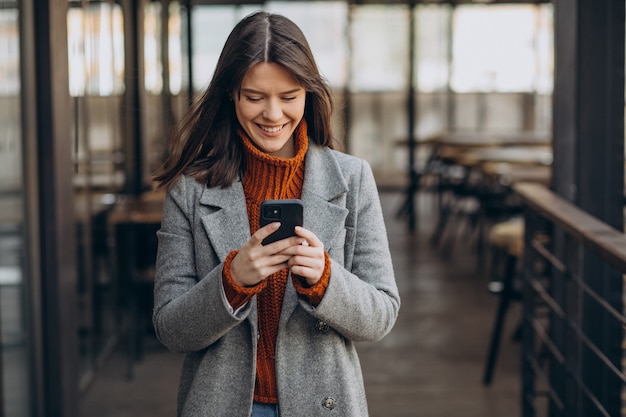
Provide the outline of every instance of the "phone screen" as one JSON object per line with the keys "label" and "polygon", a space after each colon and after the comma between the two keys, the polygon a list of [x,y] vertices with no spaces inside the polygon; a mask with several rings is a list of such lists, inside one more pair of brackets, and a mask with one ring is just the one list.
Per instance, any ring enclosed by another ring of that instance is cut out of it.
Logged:
{"label": "phone screen", "polygon": [[303,226],[303,206],[301,200],[297,199],[286,199],[282,200],[267,200],[262,202],[260,208],[260,228],[272,222],[281,222],[280,228],[262,241],[262,245],[266,245],[295,235],[295,226]]}

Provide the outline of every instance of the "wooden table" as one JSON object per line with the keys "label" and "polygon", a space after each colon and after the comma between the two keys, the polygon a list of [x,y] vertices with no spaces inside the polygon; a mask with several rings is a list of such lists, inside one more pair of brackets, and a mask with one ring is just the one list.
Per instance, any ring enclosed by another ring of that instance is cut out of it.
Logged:
{"label": "wooden table", "polygon": [[552,140],[550,136],[541,134],[520,132],[507,133],[461,132],[454,132],[439,136],[438,143],[442,145],[453,147],[478,148],[483,147],[529,146],[550,145]]}
{"label": "wooden table", "polygon": [[120,197],[113,207],[109,214],[108,218],[110,225],[125,224],[160,224],[161,220],[163,205],[163,194],[149,191],[139,196],[124,196]]}
{"label": "wooden table", "polygon": [[[551,165],[552,159],[551,147],[552,139],[549,134],[540,134],[533,132],[490,133],[482,132],[442,132],[424,137],[420,137],[414,143],[415,147],[426,145],[431,148],[430,155],[427,159],[425,170],[417,175],[414,166],[410,166],[409,181],[406,200],[398,211],[398,215],[408,214],[410,230],[414,230],[415,218],[413,198],[419,187],[419,177],[434,176],[440,185],[438,189],[438,201],[441,209],[441,180],[446,175],[441,173],[448,167],[460,166],[471,169],[486,162],[505,162],[519,164]],[[405,145],[407,141],[397,141],[397,144]]]}
{"label": "wooden table", "polygon": [[[538,140],[535,144],[493,145],[496,141],[480,141],[477,137],[475,141],[465,140],[456,142],[456,146],[442,145],[440,159],[447,166],[461,169],[454,177],[454,169],[448,182],[440,182],[438,201],[440,212],[439,220],[432,237],[432,241],[445,247],[451,247],[450,238],[446,239],[446,229],[450,229],[448,222],[452,216],[458,217],[464,214],[469,218],[473,217],[479,228],[477,245],[480,249],[484,242],[482,224],[488,224],[487,220],[510,215],[518,210],[517,204],[509,197],[511,184],[522,179],[526,181],[533,177],[544,183],[549,182],[551,177],[552,148]],[[478,208],[469,214],[464,207],[472,201],[476,201]],[[447,193],[447,198],[443,198],[443,193]]]}
{"label": "wooden table", "polygon": [[467,166],[476,166],[483,162],[501,162],[543,164],[549,165],[552,160],[552,154],[551,137],[532,133],[489,134],[485,133],[452,133],[439,136],[434,144],[434,157],[448,164],[461,164]]}
{"label": "wooden table", "polygon": [[510,147],[501,147],[477,149],[461,153],[457,158],[457,162],[463,165],[472,166],[491,162],[524,165],[549,166],[552,164],[553,156],[552,148],[545,146],[512,146]]}
{"label": "wooden table", "polygon": [[550,187],[552,176],[552,167],[545,165],[522,165],[503,162],[488,162],[481,165],[481,168],[485,175],[493,178],[503,185],[507,186],[511,186],[516,183],[525,182],[539,183],[547,187]]}

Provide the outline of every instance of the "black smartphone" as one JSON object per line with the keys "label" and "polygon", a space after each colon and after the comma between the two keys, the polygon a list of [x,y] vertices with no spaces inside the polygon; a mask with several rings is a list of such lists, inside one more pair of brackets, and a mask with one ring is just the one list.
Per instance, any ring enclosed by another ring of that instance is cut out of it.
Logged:
{"label": "black smartphone", "polygon": [[280,200],[266,200],[261,203],[260,210],[260,228],[272,222],[281,222],[280,228],[263,240],[261,244],[266,245],[295,235],[295,226],[303,226],[303,206],[301,200],[297,199],[284,199]]}

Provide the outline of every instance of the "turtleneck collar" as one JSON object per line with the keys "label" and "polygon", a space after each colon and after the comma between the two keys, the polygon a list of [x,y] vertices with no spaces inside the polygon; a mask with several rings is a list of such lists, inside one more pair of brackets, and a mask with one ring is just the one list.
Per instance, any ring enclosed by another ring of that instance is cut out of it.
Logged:
{"label": "turtleneck collar", "polygon": [[258,149],[243,130],[239,128],[238,133],[243,142],[245,167],[243,177],[244,191],[247,199],[252,199],[258,202],[267,199],[300,198],[304,175],[304,160],[308,147],[307,124],[303,118],[294,131],[296,154],[291,158],[282,158],[267,154]]}

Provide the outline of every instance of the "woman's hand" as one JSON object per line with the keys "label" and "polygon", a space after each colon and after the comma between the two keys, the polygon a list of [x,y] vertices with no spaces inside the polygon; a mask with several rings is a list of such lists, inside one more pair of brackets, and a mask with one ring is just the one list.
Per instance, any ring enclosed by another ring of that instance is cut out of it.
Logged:
{"label": "woman's hand", "polygon": [[291,246],[281,253],[291,256],[287,259],[287,264],[293,274],[297,275],[305,280],[308,286],[312,286],[318,282],[323,274],[325,265],[324,245],[314,233],[302,227],[297,226],[294,231],[302,240],[301,244]]}
{"label": "woman's hand", "polygon": [[[231,263],[231,275],[233,279],[237,284],[245,287],[254,286],[269,276],[289,266],[288,262],[292,255],[292,251],[289,251],[294,247],[299,247],[306,242],[306,236],[301,237],[297,236],[288,238],[263,246],[261,243],[265,238],[274,232],[279,228],[280,223],[274,222],[258,230],[251,237],[241,248]],[[308,232],[311,236],[315,237],[312,233]]]}

